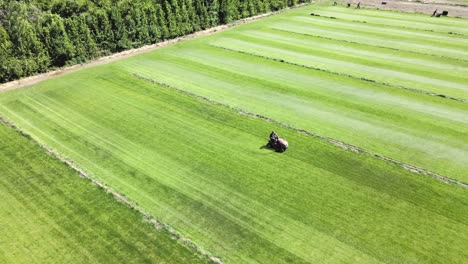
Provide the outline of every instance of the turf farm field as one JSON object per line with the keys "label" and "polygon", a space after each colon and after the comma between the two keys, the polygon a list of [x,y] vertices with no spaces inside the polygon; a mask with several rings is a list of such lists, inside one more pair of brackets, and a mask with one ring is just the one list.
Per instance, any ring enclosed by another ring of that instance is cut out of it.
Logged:
{"label": "turf farm field", "polygon": [[[82,70],[32,86],[0,94],[0,115],[6,117],[36,140],[71,160],[91,176],[122,194],[160,221],[167,224],[211,254],[228,263],[464,263],[468,260],[468,192],[463,184],[447,183],[430,176],[409,171],[394,163],[367,154],[344,149],[320,137],[331,138],[463,183],[468,181],[468,20],[449,18],[433,18],[415,14],[317,5],[300,8],[215,34],[109,64]],[[105,197],[87,200],[81,207],[89,208],[90,217],[100,207],[122,207],[81,179],[73,180],[73,172],[45,157],[48,163],[68,177],[57,182],[51,188],[65,187],[61,192],[80,197]],[[288,140],[291,147],[280,155],[264,147],[271,129]],[[24,192],[6,193],[0,194],[26,207]],[[122,210],[120,220],[135,224],[139,218],[133,213]],[[154,239],[155,252],[166,237],[155,230],[147,239]],[[104,234],[116,224],[110,220],[97,227]],[[68,181],[83,185],[92,195],[82,193]],[[171,240],[167,245],[175,252],[186,252]],[[172,262],[192,262],[187,255],[181,255]],[[9,184],[27,185],[2,179],[0,189]],[[13,149],[29,143],[9,143]],[[48,186],[38,183],[30,188],[40,189]],[[0,168],[10,167],[2,158]],[[2,127],[1,134],[13,136]],[[53,207],[42,205],[53,214]],[[54,196],[59,206],[61,196]],[[139,228],[147,228],[140,221]]]}
{"label": "turf farm field", "polygon": [[80,178],[77,173],[66,165],[46,154],[40,147],[7,126],[0,124],[0,263],[107,263],[111,262],[140,263],[146,262],[169,263],[179,263],[184,262],[209,263],[175,241],[167,231],[158,231],[138,213],[129,209],[89,181]]}

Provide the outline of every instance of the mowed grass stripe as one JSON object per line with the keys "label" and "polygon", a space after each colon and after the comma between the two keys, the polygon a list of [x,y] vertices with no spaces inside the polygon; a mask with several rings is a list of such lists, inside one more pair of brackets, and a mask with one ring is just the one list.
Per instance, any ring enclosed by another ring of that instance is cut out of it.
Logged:
{"label": "mowed grass stripe", "polygon": [[406,28],[404,29],[390,27],[392,26],[383,27],[379,25],[372,25],[365,23],[361,24],[354,22],[345,21],[337,19],[332,19],[325,17],[309,16],[300,16],[287,17],[287,20],[296,22],[303,25],[321,26],[333,30],[338,30],[349,31],[356,33],[368,35],[369,34],[390,39],[397,39],[402,42],[429,44],[436,47],[441,46],[456,50],[464,51],[464,50],[468,44],[468,38],[451,34],[435,34],[432,32],[423,32]]}
{"label": "mowed grass stripe", "polygon": [[1,245],[0,261],[6,263],[26,263],[37,262],[58,263],[71,262],[75,263],[124,262],[151,262],[180,263],[207,262],[174,240],[167,231],[158,231],[149,223],[144,222],[143,217],[117,201],[113,197],[86,180],[80,178],[78,174],[61,162],[48,155],[37,145],[11,128],[0,124],[0,147],[1,151],[0,160],[1,175],[0,180],[0,209],[2,213],[0,217],[0,241]]}
{"label": "mowed grass stripe", "polygon": [[[455,258],[460,256],[465,234],[454,231],[465,229],[466,216],[461,213],[466,204],[463,190],[420,175],[412,174],[389,164],[339,149],[332,145],[262,121],[248,118],[232,112],[138,80],[129,79],[124,72],[93,69],[83,74],[89,79],[76,78],[83,86],[79,89],[69,78],[65,89],[44,83],[44,94],[38,89],[31,90],[30,98],[19,99],[30,109],[14,101],[6,105],[46,134],[57,135],[56,129],[69,136],[60,140],[64,145],[78,150],[82,156],[91,157],[95,164],[111,172],[127,184],[117,183],[109,176],[99,175],[141,206],[162,217],[167,222],[220,255],[228,262],[288,260],[292,262],[323,260],[330,262],[342,261],[375,262],[391,259],[402,261],[410,257],[420,259]],[[264,142],[264,130],[274,129],[291,141],[293,151],[280,155],[259,148]],[[428,250],[436,245],[435,241],[449,235],[454,241],[450,248],[445,248],[436,256]],[[399,232],[411,235],[409,240],[400,237]],[[413,240],[422,241],[418,246],[422,251],[416,250]],[[88,86],[96,79],[101,85],[94,87]],[[104,138],[113,144],[101,143],[97,137]],[[62,146],[50,141],[51,145],[61,151]],[[42,122],[35,119],[42,116],[50,122]],[[28,130],[28,123],[19,121],[22,127]],[[82,165],[80,156],[70,156]],[[89,132],[83,134],[74,123]],[[271,164],[277,164],[282,168],[281,173]],[[434,237],[432,223],[439,232]],[[70,117],[70,123],[62,120],[65,116]],[[117,149],[126,149],[129,153],[122,153]],[[108,81],[104,80],[107,75],[114,77]],[[112,152],[111,156],[101,155],[105,152]],[[377,211],[382,206],[390,210]],[[61,123],[58,130],[55,123]]]}
{"label": "mowed grass stripe", "polygon": [[402,41],[397,38],[388,39],[386,36],[373,36],[375,34],[350,31],[333,28],[333,30],[324,26],[318,25],[308,25],[290,21],[284,22],[274,22],[270,24],[272,28],[298,33],[341,40],[365,44],[370,44],[373,46],[386,47],[395,49],[396,48],[405,51],[410,51],[422,54],[426,54],[453,59],[455,60],[468,61],[468,52],[465,50],[456,50],[446,47],[442,47],[423,43],[423,42],[415,43]]}
{"label": "mowed grass stripe", "polygon": [[[464,80],[468,79],[465,75],[468,74],[468,63],[457,62],[455,65],[453,60],[445,58],[438,58],[431,56],[401,51],[397,51],[385,48],[340,41],[314,37],[309,35],[305,35],[270,29],[244,29],[233,34],[232,37],[237,35],[244,36],[261,38],[267,40],[284,43],[288,43],[302,47],[306,47],[311,50],[330,53],[338,57],[344,56],[353,58],[359,61],[364,59],[373,61],[380,67],[403,69],[416,72],[426,72],[436,76],[449,76],[454,79]],[[230,37],[231,35],[223,34]]]}
{"label": "mowed grass stripe", "polygon": [[[168,50],[163,54],[157,53],[146,56],[147,60],[139,60],[129,61],[119,66],[127,69],[130,74],[138,66],[140,75],[173,85],[228,104],[277,119],[297,127],[331,137],[421,167],[426,168],[452,178],[465,179],[467,145],[465,140],[467,127],[466,119],[467,105],[449,100],[407,92],[400,89],[392,89],[337,76],[330,77],[330,74],[305,69],[281,63],[201,46],[195,50],[180,48]],[[196,49],[193,44],[190,49]]]}
{"label": "mowed grass stripe", "polygon": [[[289,92],[307,98],[307,93],[313,100],[313,96],[323,95],[331,98],[321,101],[326,102],[336,98],[345,96],[355,101],[371,100],[383,102],[425,114],[429,114],[428,120],[435,116],[449,119],[456,122],[468,123],[468,118],[464,112],[459,113],[450,106],[454,106],[460,110],[465,107],[457,103],[446,105],[444,100],[435,99],[433,103],[439,102],[431,106],[426,102],[427,97],[422,98],[416,94],[389,88],[381,85],[368,84],[358,89],[350,85],[357,81],[346,77],[336,78],[332,81],[327,80],[335,76],[331,73],[311,70],[275,62],[254,71],[258,64],[267,64],[269,58],[257,58],[247,54],[240,55],[234,50],[227,50],[208,47],[198,47],[194,49],[181,49],[166,53],[165,57],[159,56],[159,59],[187,65],[194,65],[194,68],[198,68],[198,75],[209,72],[213,73],[213,77],[228,75],[241,80],[241,82],[250,83],[251,88],[258,88],[263,93],[267,91],[273,91],[285,93]],[[335,84],[338,80],[346,85],[347,89],[343,89]],[[314,83],[313,89],[306,86]],[[262,85],[255,85],[259,82],[263,82]],[[254,95],[256,90],[250,89]],[[404,97],[412,101],[405,101]],[[450,125],[444,124],[445,128]]]}
{"label": "mowed grass stripe", "polygon": [[[317,11],[315,14],[323,17],[334,18],[351,22],[355,22],[366,23],[366,24],[379,26],[384,28],[391,27],[414,30],[424,32],[433,32],[451,35],[464,36],[464,37],[468,36],[468,30],[465,29],[467,23],[457,18],[457,22],[462,22],[462,24],[457,26],[453,24],[453,17],[448,20],[452,22],[446,24],[438,18],[431,18],[424,17],[423,20],[417,21],[411,20],[413,21],[391,18],[387,18],[375,16],[363,15],[357,11],[353,13],[351,12],[340,12],[340,9],[336,10],[324,8]],[[444,24],[440,24],[441,21]]]}
{"label": "mowed grass stripe", "polygon": [[[180,168],[180,165],[176,164],[173,164],[173,166],[170,166],[171,164],[168,165],[168,169],[173,168]],[[207,200],[207,197],[203,197],[199,199],[205,201],[205,203],[209,202],[209,200]],[[126,160],[122,160],[119,162],[126,164],[128,164],[128,161]],[[249,202],[247,201],[243,201],[239,206],[243,205],[244,204]],[[154,169],[154,167],[149,170],[150,171],[154,173],[156,171],[152,170]],[[187,225],[188,223],[189,225],[190,221],[186,221],[185,221]],[[156,187],[153,183],[152,186],[152,187]],[[169,215],[166,211],[165,215]],[[179,189],[180,191],[184,192],[186,191],[184,191]],[[302,231],[300,232],[305,232],[302,228]],[[316,234],[313,236],[315,237],[318,235]],[[73,131],[74,131],[74,129],[70,129]],[[188,182],[188,178],[187,181],[183,181],[186,182]],[[113,185],[115,186],[115,182]],[[350,254],[346,254],[344,255],[348,255]],[[119,156],[118,153],[117,156]],[[179,188],[181,187],[180,185]],[[278,248],[277,251],[279,250]],[[169,176],[168,174],[167,176]],[[135,191],[137,191],[136,189]],[[263,209],[262,211],[264,211]],[[223,226],[225,226],[224,224]],[[179,172],[180,174],[180,171]],[[203,198],[205,199],[202,199]]]}
{"label": "mowed grass stripe", "polygon": [[383,12],[379,10],[369,9],[354,10],[340,7],[336,8],[332,7],[320,7],[318,14],[322,14],[323,11],[333,13],[333,16],[339,18],[340,14],[347,15],[354,15],[362,18],[357,20],[371,20],[385,21],[385,24],[391,25],[395,24],[405,24],[411,27],[420,28],[425,28],[439,31],[450,32],[454,32],[468,34],[468,30],[467,27],[468,23],[465,19],[461,19],[449,17],[436,18],[421,14],[400,12],[388,11]]}
{"label": "mowed grass stripe", "polygon": [[213,45],[281,61],[291,62],[295,64],[348,76],[358,79],[364,79],[404,88],[430,92],[464,100],[468,99],[468,87],[466,78],[458,77],[453,78],[442,74],[432,74],[419,70],[423,67],[419,66],[417,72],[394,65],[377,62],[363,58],[358,58],[323,49],[312,49],[308,47],[303,47],[284,42],[278,42],[255,37],[247,37],[239,36],[235,38],[220,38],[210,44]]}
{"label": "mowed grass stripe", "polygon": [[[193,192],[189,194],[190,196],[188,200],[182,198],[186,196],[187,190],[180,185],[179,184],[177,190],[181,192],[179,196],[183,197],[178,199],[183,201],[182,202],[188,206],[194,206],[194,204],[198,203],[192,200],[193,196]],[[192,220],[185,218],[180,214],[174,213],[172,208],[167,206],[163,208],[170,211],[164,211],[164,215],[170,216],[171,215],[175,216],[180,221],[186,224],[195,225]],[[154,189],[160,191],[166,189],[171,189],[165,185],[157,185],[157,182],[152,181],[148,181],[148,179],[144,179],[145,186],[151,186],[151,192],[149,193],[154,193]],[[173,173],[180,173],[180,169],[181,165],[172,163],[165,163],[164,165],[166,169],[172,170],[176,169]],[[147,171],[142,171],[145,173],[153,173],[161,171],[161,164],[158,166],[150,165]],[[117,153],[113,155],[119,158],[118,162],[124,164],[129,164],[134,165],[126,158],[128,157],[123,157]],[[138,186],[138,188],[131,188],[132,191],[145,194],[144,192],[145,188],[144,186]],[[194,197],[198,200],[202,200],[206,203],[209,203],[209,197]],[[191,189],[193,189],[193,184],[188,185],[189,179],[177,182],[175,185],[179,183],[187,183],[186,186],[190,186]],[[158,204],[158,200],[150,197],[151,200],[149,202],[153,204]],[[138,168],[141,168],[141,158],[139,158],[140,164],[136,167],[130,167],[133,169],[138,170]],[[112,186],[121,186],[120,184],[112,181]],[[173,175],[168,173],[166,180],[171,180],[170,175]],[[224,224],[219,227],[222,228],[227,228],[225,227],[230,224]],[[143,154],[141,148],[136,152]],[[133,175],[135,175],[135,171],[129,172]],[[242,233],[238,235],[246,236],[247,235]],[[201,193],[199,191],[194,195],[198,195]],[[76,126],[70,131],[75,131]],[[174,195],[173,193],[171,199],[174,199]],[[249,201],[245,201],[240,204],[246,203]],[[281,251],[278,247],[276,251]],[[65,128],[62,128],[63,131],[66,131]],[[144,198],[148,198],[148,196],[143,196]],[[126,145],[126,149],[130,149]],[[220,186],[216,186],[217,190]],[[207,214],[211,215],[214,213],[209,213]],[[90,146],[89,145],[86,141],[86,145]],[[234,223],[230,225],[237,225]],[[79,145],[83,145],[84,142]],[[200,146],[204,146],[201,143]],[[131,157],[135,157],[133,154]],[[150,163],[146,163],[147,166]],[[128,183],[127,185],[124,187],[128,187]],[[233,197],[230,194],[229,197]],[[218,201],[218,206],[220,203]],[[187,144],[190,142],[186,142]],[[61,107],[57,108],[60,109]],[[141,201],[142,199],[138,200]]]}
{"label": "mowed grass stripe", "polygon": [[399,166],[412,172],[430,176],[446,183],[457,184],[467,189],[468,185],[458,180],[445,177],[434,172],[395,160],[369,151],[346,143],[341,141],[291,126],[287,124],[271,118],[246,111],[246,110],[233,107],[220,102],[213,101],[213,100],[164,83],[163,83],[134,74],[133,76],[157,85],[183,93],[198,99],[231,109],[237,112],[252,118],[257,118],[292,130],[302,134],[323,140],[341,148],[352,151],[357,153],[364,154],[374,157]]}

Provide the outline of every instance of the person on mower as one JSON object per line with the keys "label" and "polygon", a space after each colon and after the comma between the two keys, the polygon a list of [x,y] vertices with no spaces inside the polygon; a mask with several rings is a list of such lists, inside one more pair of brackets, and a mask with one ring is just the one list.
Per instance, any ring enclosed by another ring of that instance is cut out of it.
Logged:
{"label": "person on mower", "polygon": [[277,134],[273,131],[272,131],[270,135],[270,143],[271,145],[275,145],[278,142],[279,138]]}
{"label": "person on mower", "polygon": [[288,147],[288,142],[285,140],[281,138],[273,131],[272,131],[270,135],[270,138],[268,142],[267,147],[272,148],[277,152],[284,152]]}

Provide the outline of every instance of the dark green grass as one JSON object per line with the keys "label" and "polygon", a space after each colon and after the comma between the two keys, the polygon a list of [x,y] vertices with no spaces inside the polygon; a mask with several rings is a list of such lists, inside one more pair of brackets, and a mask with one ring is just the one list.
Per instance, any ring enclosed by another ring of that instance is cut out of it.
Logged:
{"label": "dark green grass", "polygon": [[137,212],[116,201],[113,197],[87,180],[80,178],[78,174],[63,163],[48,155],[37,145],[10,128],[0,123],[0,263],[203,263],[207,262],[174,240],[167,231],[157,230]]}
{"label": "dark green grass", "polygon": [[[115,67],[104,66],[76,73],[2,96],[2,112],[39,140],[78,163],[94,177],[114,187],[149,212],[229,263],[257,262],[268,263],[338,262],[369,263],[385,262],[402,263],[406,262],[463,263],[468,257],[465,250],[468,239],[467,217],[468,197],[465,189],[459,186],[446,184],[427,176],[415,174],[369,156],[346,151],[328,143],[258,119],[251,118],[224,107],[214,105],[134,77]],[[263,148],[270,130],[275,130],[290,142],[290,149],[282,155]]]}

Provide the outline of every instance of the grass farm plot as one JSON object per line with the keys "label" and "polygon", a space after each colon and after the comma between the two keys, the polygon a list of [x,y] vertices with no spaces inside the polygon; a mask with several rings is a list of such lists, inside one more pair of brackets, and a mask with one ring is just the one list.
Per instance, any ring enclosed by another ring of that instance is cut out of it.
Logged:
{"label": "grass farm plot", "polygon": [[[423,26],[423,21],[430,28],[442,27],[457,33],[461,23],[468,25],[468,21],[459,19],[436,20],[426,16],[382,11],[354,10],[337,7],[313,6],[296,10],[246,25],[212,36],[184,43],[117,63],[116,67],[127,71],[129,75],[135,73],[221,102],[280,120],[294,126],[334,138],[462,181],[468,182],[468,73],[468,62],[464,60],[462,48],[467,41],[466,36],[428,31]],[[406,29],[394,26],[387,20],[381,23],[383,37],[360,31],[361,25],[367,30],[368,24],[347,20],[346,35],[352,35],[354,40],[334,38],[333,34],[339,31],[324,24],[303,25],[300,20],[328,19],[309,15],[322,13],[339,17],[340,13],[359,16],[363,19],[396,15],[395,24],[406,23],[413,28],[400,39],[398,32],[404,33]],[[437,52],[440,48],[447,49],[454,54],[461,50],[460,56],[446,57]],[[441,43],[424,42],[429,35],[453,46],[441,47]],[[422,52],[414,51],[411,43],[421,43],[430,47]],[[307,31],[316,32],[323,31],[323,38],[302,34]],[[289,24],[306,28],[299,33],[291,31]],[[389,40],[388,45],[376,45],[374,39]],[[400,43],[398,49],[392,48],[394,42]],[[367,43],[358,43],[363,39],[369,39]],[[454,26],[447,25],[448,21],[454,21]],[[453,97],[463,101],[454,100],[442,97]],[[416,20],[421,24],[412,24]],[[278,30],[283,25],[284,30]]]}
{"label": "grass farm plot", "polygon": [[80,178],[78,174],[63,163],[48,155],[37,145],[10,128],[0,123],[0,263],[105,263],[114,262],[137,263],[147,262],[170,263],[208,263],[207,259],[203,259],[174,240],[167,231],[155,229],[153,225],[145,221],[141,215],[115,200],[113,196],[100,189],[89,181]]}
{"label": "grass farm plot", "polygon": [[[74,73],[27,88],[3,94],[0,100],[0,111],[39,141],[49,145],[84,168],[94,177],[106,183],[136,202],[143,208],[228,263],[260,262],[264,263],[347,262],[371,263],[386,262],[442,262],[461,263],[468,258],[465,247],[468,240],[467,217],[468,197],[465,189],[456,185],[449,185],[429,177],[414,174],[399,167],[371,157],[344,150],[319,139],[303,135],[287,128],[239,113],[229,108],[201,100],[130,75],[117,63]],[[263,148],[268,133],[272,128],[291,143],[291,149],[281,155]]]}

